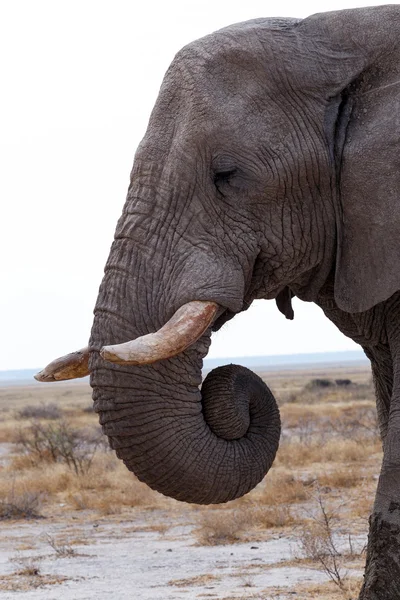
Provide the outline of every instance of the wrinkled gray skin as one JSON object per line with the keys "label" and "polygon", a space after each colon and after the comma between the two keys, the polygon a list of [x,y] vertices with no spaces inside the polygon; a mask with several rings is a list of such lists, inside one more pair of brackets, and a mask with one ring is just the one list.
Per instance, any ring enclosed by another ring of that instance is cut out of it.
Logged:
{"label": "wrinkled gray skin", "polygon": [[279,432],[279,417],[269,392],[246,369],[225,368],[211,375],[203,390],[204,410],[201,404],[201,364],[209,345],[210,331],[182,355],[147,367],[117,366],[102,360],[97,352],[103,345],[120,343],[160,328],[181,305],[191,300],[214,300],[221,306],[214,330],[257,298],[277,298],[278,307],[291,318],[291,295],[317,303],[342,332],[361,344],[372,363],[376,386],[378,413],[384,448],[384,458],[371,524],[365,581],[360,599],[400,599],[400,226],[399,185],[400,6],[391,6],[318,14],[302,21],[287,19],[261,19],[229,27],[191,44],[178,53],[166,75],[145,136],[136,153],[127,200],[118,225],[99,294],[90,344],[93,395],[102,426],[118,456],[145,482],[164,493],[189,502],[223,502],[247,492],[262,478],[274,458]]}

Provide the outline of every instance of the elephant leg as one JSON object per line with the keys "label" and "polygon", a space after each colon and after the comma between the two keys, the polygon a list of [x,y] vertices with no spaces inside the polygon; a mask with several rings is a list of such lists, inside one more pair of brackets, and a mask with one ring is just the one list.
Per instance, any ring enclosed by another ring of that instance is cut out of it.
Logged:
{"label": "elephant leg", "polygon": [[393,326],[389,341],[393,367],[393,387],[387,424],[387,428],[384,435],[384,455],[373,512],[370,518],[370,526],[364,584],[360,594],[360,600],[398,600],[400,596],[400,327],[398,333]]}

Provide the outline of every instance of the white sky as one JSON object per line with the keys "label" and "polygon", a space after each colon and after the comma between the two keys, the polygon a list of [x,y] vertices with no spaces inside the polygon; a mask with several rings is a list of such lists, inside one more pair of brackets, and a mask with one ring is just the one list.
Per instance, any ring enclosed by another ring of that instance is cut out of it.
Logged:
{"label": "white sky", "polygon": [[[293,2],[282,0],[278,3],[254,0],[148,1],[96,0],[5,0],[0,7],[1,94],[0,99],[0,192],[1,206],[0,235],[1,284],[0,305],[0,369],[41,367],[55,357],[86,345],[91,327],[92,312],[115,227],[125,199],[134,152],[143,134],[163,76],[174,55],[184,44],[229,24],[257,17],[276,16],[304,17],[315,12],[386,3],[382,2],[311,1]],[[237,317],[214,337],[209,356],[278,354],[356,349],[357,345],[340,334],[315,305],[294,301],[295,321],[289,322],[277,311],[274,301],[259,301],[247,312]]]}

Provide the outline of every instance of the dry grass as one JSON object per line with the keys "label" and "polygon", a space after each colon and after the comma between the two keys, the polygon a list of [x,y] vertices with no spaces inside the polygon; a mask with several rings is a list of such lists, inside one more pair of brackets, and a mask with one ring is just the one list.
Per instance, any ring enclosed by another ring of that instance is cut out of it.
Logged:
{"label": "dry grass", "polygon": [[283,505],[284,506],[261,507],[254,507],[251,516],[250,522],[253,529],[265,530],[266,529],[289,527],[294,525],[299,522],[299,520],[295,513],[290,507]]}
{"label": "dry grass", "polygon": [[[352,490],[367,481],[366,494],[372,496],[373,482],[372,475],[379,461],[381,449],[376,434],[376,420],[371,397],[370,374],[365,370],[355,369],[349,373],[339,370],[328,374],[312,372],[284,374],[269,373],[265,377],[280,398],[293,400],[282,405],[283,435],[275,464],[267,478],[250,494],[215,512],[215,508],[201,509],[201,514],[208,516],[201,525],[206,543],[221,543],[215,540],[243,539],[246,531],[258,531],[263,528],[288,527],[298,521],[298,506],[309,502],[310,484],[318,479],[321,485],[334,489]],[[93,431],[98,430],[97,416],[92,409],[89,385],[68,384],[19,388],[0,388],[0,442],[16,442],[18,432],[25,444],[13,445],[8,463],[3,466],[0,484],[0,502],[4,503],[12,491],[23,498],[26,493],[41,494],[41,513],[65,504],[65,510],[94,511],[100,515],[119,514],[133,507],[164,507],[173,505],[138,481],[103,443],[88,459],[84,452],[93,450]],[[83,450],[84,466],[75,468],[58,453],[51,457],[52,448],[39,446],[40,435],[59,442],[62,432],[67,439],[81,442]],[[325,388],[308,384],[313,379],[341,379],[350,378],[354,383],[349,386],[329,386]],[[364,516],[367,504],[354,507],[354,516]],[[58,410],[62,419],[52,419]],[[31,416],[41,417],[32,422]]]}
{"label": "dry grass", "polygon": [[287,505],[279,506],[261,506],[251,503],[243,503],[235,509],[210,509],[202,511],[198,517],[198,526],[195,533],[198,544],[207,546],[231,544],[257,539],[259,533],[268,529],[279,529],[292,526],[300,521]]}
{"label": "dry grass", "polygon": [[199,544],[209,546],[230,544],[242,541],[247,532],[251,520],[248,511],[242,510],[224,511],[221,515],[221,511],[216,510],[214,511],[205,511],[199,514],[199,526],[195,533],[197,540]]}
{"label": "dry grass", "polygon": [[292,473],[280,473],[275,470],[267,477],[257,496],[257,503],[269,505],[276,505],[291,504],[308,500],[308,483],[294,477]]}
{"label": "dry grass", "polygon": [[124,507],[145,506],[159,506],[163,501],[161,496],[137,480],[115,456],[108,453],[104,455],[99,454],[94,461],[89,474],[77,474],[64,464],[43,464],[36,467],[22,463],[23,468],[18,473],[18,479],[15,478],[15,460],[9,468],[3,471],[3,477],[0,483],[0,502],[6,502],[12,492],[17,498],[25,498],[28,493],[35,496],[46,500],[47,504],[64,502],[71,508],[77,510],[95,510],[102,514],[118,514]]}
{"label": "dry grass", "polygon": [[359,486],[365,478],[365,475],[360,470],[353,467],[349,468],[343,465],[341,468],[336,468],[332,471],[326,472],[318,476],[319,485],[328,486],[331,488],[349,488]]}
{"label": "dry grass", "polygon": [[277,456],[277,464],[289,468],[301,467],[307,465],[322,463],[344,464],[349,463],[365,463],[367,455],[372,455],[380,452],[381,448],[380,440],[374,439],[366,439],[363,444],[355,440],[337,438],[329,440],[324,443],[319,440],[315,441],[311,440],[308,444],[297,442],[284,441],[280,447]]}
{"label": "dry grass", "polygon": [[210,574],[204,574],[189,578],[172,580],[168,582],[168,585],[178,587],[183,587],[199,585],[204,585],[212,583],[219,581],[221,577]]}
{"label": "dry grass", "polygon": [[[343,589],[338,588],[333,582],[329,581],[325,583],[313,584],[298,584],[296,587],[296,597],[306,600],[356,600],[358,597],[362,583],[362,577],[348,577],[344,585]],[[282,597],[282,590],[275,590],[267,589],[262,592],[266,595],[261,597],[270,599]]]}

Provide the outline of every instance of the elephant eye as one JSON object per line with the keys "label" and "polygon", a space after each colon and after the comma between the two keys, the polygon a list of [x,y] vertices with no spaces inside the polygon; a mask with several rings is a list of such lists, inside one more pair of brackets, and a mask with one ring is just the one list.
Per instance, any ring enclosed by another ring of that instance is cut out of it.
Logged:
{"label": "elephant eye", "polygon": [[228,182],[231,178],[237,171],[236,167],[230,169],[222,170],[214,173],[214,183],[217,188],[222,184]]}

